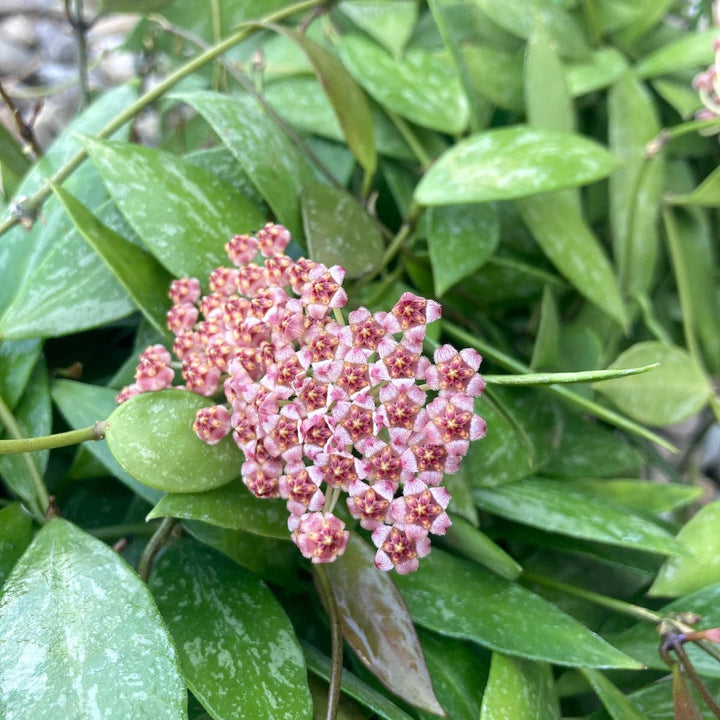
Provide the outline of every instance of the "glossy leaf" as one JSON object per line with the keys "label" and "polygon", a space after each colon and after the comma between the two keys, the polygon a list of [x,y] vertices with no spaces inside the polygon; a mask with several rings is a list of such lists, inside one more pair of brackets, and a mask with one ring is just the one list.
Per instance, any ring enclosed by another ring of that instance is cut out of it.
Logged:
{"label": "glossy leaf", "polygon": [[328,266],[339,264],[344,267],[349,278],[359,277],[377,267],[382,258],[384,247],[382,238],[376,224],[363,207],[347,191],[322,184],[316,183],[305,187],[301,200],[304,229],[311,258]]}
{"label": "glossy leaf", "polygon": [[716,168],[692,192],[680,194],[669,194],[666,198],[667,202],[677,205],[694,205],[708,207],[720,207],[720,168]]}
{"label": "glossy leaf", "polygon": [[412,0],[396,0],[389,2],[385,0],[346,0],[338,8],[359,27],[380,43],[390,52],[399,57],[412,33],[418,14],[417,4]]}
{"label": "glossy leaf", "polygon": [[374,551],[357,536],[352,536],[342,557],[323,568],[330,582],[341,621],[344,637],[362,662],[387,688],[410,704],[436,714],[443,715],[443,710],[434,694],[431,680],[413,624],[400,595],[389,574],[380,572],[374,566]]}
{"label": "glossy leaf", "polygon": [[415,200],[422,205],[441,205],[515,198],[582,185],[603,178],[616,169],[618,161],[601,146],[581,136],[540,130],[522,126],[513,126],[478,133],[458,143],[440,157],[423,178],[416,189]]}
{"label": "glossy leaf", "polygon": [[508,656],[494,651],[487,686],[484,692],[480,720],[501,720],[505,718],[516,720],[560,720],[558,701],[554,686],[551,669],[547,664]]}
{"label": "glossy leaf", "polygon": [[474,273],[495,251],[499,243],[500,225],[497,209],[493,204],[476,204],[429,208],[428,213],[428,244],[433,274],[436,295],[441,296],[451,287],[464,278]]}
{"label": "glossy leaf", "polygon": [[30,544],[32,538],[33,528],[32,520],[19,503],[12,503],[0,509],[0,589],[16,563]]}
{"label": "glossy leaf", "polygon": [[177,654],[148,589],[112,549],[63,519],[54,519],[42,528],[5,583],[0,603],[0,638],[3,648],[0,670],[4,716],[8,720],[25,718],[100,717],[123,720],[129,717],[180,720],[186,717],[186,691],[180,675]]}
{"label": "glossy leaf", "polygon": [[635,66],[634,71],[635,75],[640,78],[654,77],[660,75],[675,73],[682,70],[710,65],[714,60],[713,43],[717,36],[717,29],[712,28],[702,32],[690,33],[685,35],[676,41],[661,47],[646,57]]}
{"label": "glossy leaf", "polygon": [[174,543],[156,562],[150,580],[150,587],[177,646],[185,681],[192,692],[215,718],[251,717],[260,720],[304,720],[313,716],[303,657],[290,622],[270,591],[261,580],[223,556],[191,540]]}
{"label": "glossy leaf", "polygon": [[17,405],[40,355],[42,348],[42,342],[36,339],[19,341],[6,341],[0,342],[0,396],[11,410]]}
{"label": "glossy leaf", "polygon": [[[663,679],[634,692],[629,696],[633,703],[652,720],[676,720],[673,707],[672,681]],[[716,698],[720,693],[720,680],[712,679],[705,679],[706,684],[711,694]],[[702,720],[716,720],[715,716],[703,706],[701,713]]]}
{"label": "glossy leaf", "polygon": [[471,45],[461,49],[468,71],[469,79],[474,90],[481,95],[501,107],[517,112],[522,112],[524,108],[523,87],[523,63],[522,56],[517,53],[512,53],[484,45]]}
{"label": "glossy leaf", "polygon": [[143,146],[100,141],[86,137],[85,145],[118,207],[153,255],[176,277],[206,277],[213,268],[228,263],[222,246],[235,234],[253,232],[264,224],[265,219],[249,201],[215,176],[176,156]]}
{"label": "glossy leaf", "polygon": [[545,530],[582,538],[664,554],[678,555],[683,553],[683,547],[662,528],[625,508],[600,499],[567,481],[560,481],[529,478],[513,484],[495,488],[475,488],[473,494],[480,507],[506,518]]}
{"label": "glossy leaf", "polygon": [[288,514],[284,501],[255,498],[239,479],[217,488],[203,492],[183,493],[169,493],[162,498],[146,517],[150,519],[169,516],[187,520],[196,520],[221,527],[284,540],[290,539],[287,523]]}
{"label": "glossy leaf", "polygon": [[596,390],[612,401],[620,410],[634,419],[649,425],[664,425],[682,421],[697,412],[708,400],[711,390],[707,379],[685,350],[675,346],[650,341],[636,344],[620,355],[609,368],[628,368],[659,361],[660,366],[645,374],[609,380],[595,385]]}
{"label": "glossy leaf", "polygon": [[[72,429],[88,427],[98,421],[107,419],[117,407],[116,397],[117,391],[111,388],[102,387],[74,381],[60,379],[53,382],[51,393],[53,400]],[[158,502],[161,492],[143,484],[126,472],[114,457],[105,441],[83,443],[80,448],[85,448],[116,478],[149,503]]]}
{"label": "glossy leaf", "polygon": [[606,312],[621,325],[626,325],[627,318],[615,274],[608,258],[599,241],[583,219],[574,195],[563,192],[524,198],[516,201],[520,214],[543,251],[567,280],[585,297]]}
{"label": "glossy leaf", "polygon": [[660,130],[656,109],[652,98],[642,84],[629,71],[612,87],[608,96],[609,123],[608,128],[610,149],[623,160],[623,167],[610,177],[610,216],[614,250],[623,289],[631,294],[645,292],[650,288],[654,275],[658,253],[657,218],[662,189],[662,157],[657,157],[651,161],[646,157],[646,145],[657,136]]}
{"label": "glossy leaf", "polygon": [[533,659],[544,660],[562,665],[579,665],[594,667],[639,668],[637,664],[584,626],[520,585],[498,577],[472,563],[454,557],[434,548],[428,557],[423,558],[418,571],[395,579],[413,618],[418,624],[447,636],[468,639],[495,650]]}
{"label": "glossy leaf", "polygon": [[[660,514],[665,513],[690,504],[700,499],[704,493],[703,487],[673,483],[660,483],[653,481],[646,481],[635,479],[597,479],[586,478],[575,480],[574,484],[587,490],[593,494],[616,503],[647,512]],[[689,547],[679,535],[678,541]]]}
{"label": "glossy leaf", "polygon": [[116,408],[108,419],[107,441],[111,451],[124,470],[146,485],[169,492],[194,492],[208,490],[224,485],[239,476],[244,457],[229,435],[214,447],[200,440],[192,429],[196,411],[212,403],[209,399],[184,390],[172,389],[137,395]]}
{"label": "glossy leaf", "polygon": [[627,69],[627,62],[622,54],[613,47],[605,47],[596,51],[585,61],[568,65],[566,69],[566,79],[568,90],[572,97],[576,97],[602,89],[614,83]]}
{"label": "glossy leaf", "polygon": [[173,278],[152,255],[127,240],[110,228],[104,225],[79,201],[60,187],[54,187],[54,191],[76,227],[93,249],[101,258],[146,318],[162,335],[169,336],[165,320],[170,304],[167,297],[168,289]]}
{"label": "glossy leaf", "polygon": [[451,134],[461,133],[467,126],[469,117],[469,106],[453,63],[447,56],[416,49],[408,50],[401,60],[397,60],[376,44],[360,36],[347,35],[342,38],[339,48],[340,55],[348,69],[369,94],[383,106],[421,126]]}
{"label": "glossy leaf", "polygon": [[591,685],[607,710],[612,720],[649,720],[647,716],[642,713],[625,694],[612,683],[601,673],[596,670],[588,668],[579,668],[582,673]]}
{"label": "glossy leaf", "polygon": [[715,501],[703,507],[682,527],[677,538],[689,551],[688,555],[667,560],[660,570],[648,594],[654,596],[680,597],[715,583],[720,583],[720,501]]}

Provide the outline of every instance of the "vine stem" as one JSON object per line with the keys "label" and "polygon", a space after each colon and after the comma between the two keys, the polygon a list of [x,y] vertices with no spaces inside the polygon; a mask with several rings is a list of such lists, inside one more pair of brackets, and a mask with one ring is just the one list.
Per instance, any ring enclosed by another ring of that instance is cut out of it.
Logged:
{"label": "vine stem", "polygon": [[342,633],[340,619],[330,579],[327,574],[326,568],[318,563],[314,568],[316,581],[327,610],[330,622],[332,659],[331,664],[331,673],[329,681],[328,704],[326,714],[326,720],[336,720],[340,697],[343,656]]}
{"label": "vine stem", "polygon": [[[295,14],[322,4],[326,0],[304,0],[270,14],[261,20],[245,26],[232,35],[188,62],[144,94],[120,113],[98,133],[96,137],[107,138],[182,80],[251,35],[263,29],[258,23],[272,23],[286,18]],[[52,192],[51,185],[60,185],[80,166],[87,156],[85,149],[81,149],[48,180],[40,190],[22,203],[22,209],[25,216],[36,214]],[[20,222],[20,217],[15,213],[0,224],[0,236]]]}
{"label": "vine stem", "polygon": [[29,438],[18,437],[7,440],[0,440],[0,454],[27,453],[63,447],[78,444],[82,442],[100,440],[104,438],[108,425],[107,421],[98,421],[94,425],[71,431],[44,436]]}
{"label": "vine stem", "polygon": [[165,517],[149,540],[138,562],[138,574],[143,581],[147,583],[155,559],[160,550],[165,546],[178,520],[173,517]]}

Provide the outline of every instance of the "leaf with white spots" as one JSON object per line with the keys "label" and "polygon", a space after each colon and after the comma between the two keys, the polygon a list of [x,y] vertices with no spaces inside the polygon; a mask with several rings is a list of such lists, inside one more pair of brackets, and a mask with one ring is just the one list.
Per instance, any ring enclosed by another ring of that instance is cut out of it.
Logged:
{"label": "leaf with white spots", "polygon": [[115,551],[65,520],[55,518],[40,531],[7,580],[0,598],[0,688],[4,720],[57,720],[62,717],[83,720],[183,720],[187,717],[186,696],[176,651],[148,589]]}
{"label": "leaf with white spots", "polygon": [[249,718],[256,720],[309,720],[313,715],[303,656],[289,620],[266,585],[257,577],[218,553],[191,540],[184,540],[172,546],[156,561],[150,581],[150,585],[163,615],[177,644],[186,683],[214,719]]}

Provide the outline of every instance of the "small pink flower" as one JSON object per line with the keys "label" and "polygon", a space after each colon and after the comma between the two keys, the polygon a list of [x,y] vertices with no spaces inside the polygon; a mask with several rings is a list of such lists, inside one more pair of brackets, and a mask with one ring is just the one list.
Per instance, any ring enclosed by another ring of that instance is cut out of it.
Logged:
{"label": "small pink flower", "polygon": [[120,404],[124,403],[132,397],[141,393],[142,392],[141,388],[136,384],[138,383],[134,383],[123,388],[119,394],[115,398],[116,402]]}
{"label": "small pink flower", "polygon": [[195,420],[193,425],[193,429],[200,439],[210,445],[214,445],[221,441],[230,431],[231,427],[230,418],[230,414],[225,406],[220,405],[200,409],[197,411]]}
{"label": "small pink flower", "polygon": [[430,551],[430,542],[425,533],[412,526],[402,530],[395,526],[382,525],[373,530],[372,539],[378,549],[375,559],[375,565],[379,570],[387,571],[393,568],[400,574],[405,574],[416,571],[419,564],[418,559],[426,556]]}
{"label": "small pink flower", "polygon": [[331,562],[344,553],[349,537],[349,532],[345,530],[345,524],[331,513],[314,512],[303,515],[297,527],[292,535],[293,540],[300,550],[303,556],[310,559],[312,563],[324,563]]}
{"label": "small pink flower", "polygon": [[353,517],[359,519],[362,527],[371,531],[384,523],[394,496],[395,489],[392,483],[384,482],[379,482],[371,487],[358,479],[350,486],[350,496],[347,501],[348,509]]}
{"label": "small pink flower", "polygon": [[391,312],[398,320],[403,331],[416,326],[423,325],[437,320],[441,315],[441,306],[437,302],[423,298],[409,292],[405,292],[393,308]]}
{"label": "small pink flower", "polygon": [[239,271],[235,268],[219,267],[212,271],[209,277],[209,283],[211,291],[226,296],[230,296],[236,293],[238,289],[237,283]]}
{"label": "small pink flower", "polygon": [[316,319],[322,319],[330,309],[343,307],[347,301],[347,296],[342,287],[345,271],[341,266],[332,266],[331,268],[318,264],[309,272],[307,282],[302,286],[301,299],[306,307],[307,312],[310,317]]}
{"label": "small pink flower", "polygon": [[283,255],[290,241],[291,237],[290,233],[284,226],[271,223],[268,223],[260,230],[256,234],[259,247],[261,254],[267,258]]}
{"label": "small pink flower", "polygon": [[430,367],[426,374],[427,384],[432,389],[439,390],[445,394],[460,392],[473,397],[481,395],[486,383],[477,372],[483,358],[474,349],[464,349],[459,352],[449,345],[443,345],[434,352],[435,365]]}
{"label": "small pink flower", "polygon": [[256,257],[258,250],[258,242],[255,238],[248,235],[236,235],[225,245],[225,249],[230,259],[236,266],[241,267],[251,262]]}
{"label": "small pink flower", "polygon": [[135,374],[136,385],[140,388],[140,392],[155,391],[171,387],[175,373],[169,365],[170,357],[168,352],[161,346],[153,346],[145,351],[141,356]]}
{"label": "small pink flower", "polygon": [[182,278],[173,280],[171,283],[168,295],[174,304],[189,303],[191,304],[197,302],[200,297],[201,291],[199,281],[194,278]]}
{"label": "small pink flower", "polygon": [[406,485],[404,489],[404,496],[393,501],[390,508],[390,515],[397,525],[404,528],[409,525],[419,526],[424,531],[436,534],[444,534],[452,523],[445,510],[450,502],[450,495],[444,487],[435,487],[429,488],[419,480]]}
{"label": "small pink flower", "polygon": [[174,304],[167,313],[167,327],[176,336],[186,331],[192,330],[198,318],[199,312],[195,305],[188,303]]}

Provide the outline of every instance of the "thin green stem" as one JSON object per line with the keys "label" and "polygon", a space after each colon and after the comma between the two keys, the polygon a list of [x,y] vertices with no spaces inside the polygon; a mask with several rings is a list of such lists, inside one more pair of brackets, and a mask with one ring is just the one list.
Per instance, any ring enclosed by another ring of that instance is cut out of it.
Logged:
{"label": "thin green stem", "polygon": [[432,164],[432,160],[427,153],[406,121],[398,115],[385,107],[386,112],[405,140],[421,166],[423,173],[427,171]]}
{"label": "thin green stem", "polygon": [[[45,485],[44,480],[33,457],[29,455],[24,455],[23,459],[26,465],[28,474],[32,480],[36,496],[30,504],[32,513],[39,522],[44,522],[46,511],[49,505],[49,494]],[[0,395],[0,425],[4,426],[8,435],[13,439],[9,440],[0,440],[0,446],[4,443],[27,442],[20,427],[10,409]]]}
{"label": "thin green stem", "polygon": [[340,618],[331,583],[324,565],[319,564],[314,566],[316,582],[327,610],[330,623],[331,637],[331,675],[329,681],[328,704],[326,715],[326,720],[335,720],[337,716],[341,688],[343,656],[342,633]]}
{"label": "thin green stem", "polygon": [[167,542],[178,520],[172,516],[164,518],[151,537],[142,554],[138,563],[138,574],[143,581],[147,583],[155,558],[159,552]]}
{"label": "thin green stem", "polygon": [[11,440],[0,440],[0,454],[29,453],[38,451],[58,448],[78,444],[82,442],[100,440],[104,438],[108,426],[107,421],[98,421],[94,425],[81,429],[45,436],[29,438],[18,437]]}
{"label": "thin green stem", "polygon": [[371,306],[379,300],[388,289],[391,286],[396,282],[404,270],[403,264],[398,264],[393,271],[387,274],[374,288],[372,293],[363,299],[363,305]]}
{"label": "thin green stem", "polygon": [[152,536],[156,531],[160,522],[151,521],[149,522],[130,523],[106,526],[97,528],[86,529],[86,532],[102,540],[111,540],[128,536]]}
{"label": "thin green stem", "polygon": [[[673,452],[677,452],[677,448],[665,439],[624,416],[583,397],[572,391],[559,385],[548,385],[547,389],[598,418],[638,436],[645,438]],[[478,338],[461,327],[443,320],[443,328],[448,334],[474,348],[491,359],[499,365],[515,372],[529,374],[530,368]]]}
{"label": "thin green stem", "polygon": [[662,326],[655,317],[653,313],[653,308],[649,298],[645,293],[635,293],[633,297],[638,304],[645,324],[648,329],[658,341],[669,345],[673,344],[672,340]]}
{"label": "thin green stem", "polygon": [[524,386],[549,385],[557,383],[575,383],[594,382],[645,373],[657,367],[660,363],[654,363],[649,365],[640,367],[614,370],[604,370],[573,372],[543,373],[533,373],[518,375],[482,375],[488,384]]}
{"label": "thin green stem", "polygon": [[[222,29],[221,6],[219,0],[211,0],[210,6],[211,12],[211,19],[213,42],[216,43],[220,42],[222,38]],[[221,89],[222,85],[222,66],[217,62],[213,67],[213,72],[212,85],[213,89],[217,91]]]}
{"label": "thin green stem", "polygon": [[[96,137],[105,138],[111,135],[139,113],[186,77],[218,57],[251,35],[263,29],[260,23],[270,23],[282,20],[295,14],[322,4],[326,0],[303,0],[296,4],[283,8],[259,21],[243,27],[235,33],[188,62],[144,94],[119,114],[98,133]],[[81,149],[49,179],[39,191],[22,203],[22,210],[26,216],[36,214],[52,192],[51,185],[60,185],[80,166],[87,156],[85,149]],[[0,236],[19,223],[20,219],[17,215],[13,215],[0,224]]]}
{"label": "thin green stem", "polygon": [[75,36],[75,43],[76,59],[78,68],[78,82],[81,100],[81,107],[87,106],[90,98],[89,92],[87,46],[87,41],[86,34],[88,27],[84,19],[84,13],[83,0],[65,0],[64,4],[66,17],[72,29]]}
{"label": "thin green stem", "polygon": [[597,9],[594,0],[583,0],[583,10],[586,21],[586,25],[589,31],[592,43],[596,47],[600,45],[602,37],[601,25],[600,22]]}
{"label": "thin green stem", "polygon": [[528,583],[534,583],[548,588],[557,590],[594,603],[606,608],[641,620],[658,624],[665,619],[661,615],[640,606],[603,595],[595,592],[527,571],[523,571],[520,579]]}

